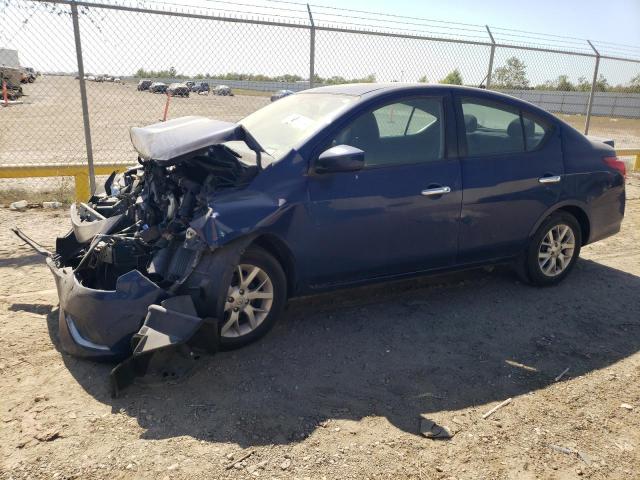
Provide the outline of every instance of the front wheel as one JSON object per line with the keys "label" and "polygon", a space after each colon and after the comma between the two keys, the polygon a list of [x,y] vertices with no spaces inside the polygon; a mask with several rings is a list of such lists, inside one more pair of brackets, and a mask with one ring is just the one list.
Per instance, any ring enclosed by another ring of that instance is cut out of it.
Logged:
{"label": "front wheel", "polygon": [[223,317],[219,323],[220,333],[220,346],[224,349],[232,349],[241,347],[254,341],[266,334],[273,326],[283,311],[286,301],[286,278],[281,266],[276,259],[267,252],[259,248],[250,248],[242,257],[239,263],[234,270],[224,303],[224,312]]}
{"label": "front wheel", "polygon": [[575,217],[568,213],[559,212],[553,214],[545,220],[531,239],[526,253],[525,266],[526,276],[532,284],[540,286],[548,286],[557,284],[567,276],[575,265],[581,249],[582,241],[581,228]]}

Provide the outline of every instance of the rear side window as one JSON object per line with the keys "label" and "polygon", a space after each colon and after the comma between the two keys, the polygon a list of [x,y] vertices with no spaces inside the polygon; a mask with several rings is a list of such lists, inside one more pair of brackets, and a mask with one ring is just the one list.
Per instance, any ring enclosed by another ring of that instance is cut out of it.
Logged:
{"label": "rear side window", "polygon": [[478,99],[462,98],[461,102],[464,119],[468,156],[480,156],[497,154],[525,152],[525,144],[519,110],[504,104],[493,102],[487,102]]}
{"label": "rear side window", "polygon": [[467,152],[469,156],[481,156],[532,151],[540,147],[552,127],[542,120],[529,113],[498,102],[488,101],[472,98],[461,98],[461,104],[464,118]]}

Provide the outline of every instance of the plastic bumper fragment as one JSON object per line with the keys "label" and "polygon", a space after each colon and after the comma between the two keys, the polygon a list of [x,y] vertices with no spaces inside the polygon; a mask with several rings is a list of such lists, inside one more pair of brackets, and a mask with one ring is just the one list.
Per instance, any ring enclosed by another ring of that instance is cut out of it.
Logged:
{"label": "plastic bumper fragment", "polygon": [[130,354],[130,344],[132,336],[140,329],[148,307],[167,294],[164,290],[135,269],[117,278],[116,290],[98,290],[85,287],[77,279],[71,268],[58,268],[52,258],[47,258],[47,264],[54,275],[60,303],[59,316],[59,335],[62,349],[71,354],[82,357],[109,359],[121,358]]}
{"label": "plastic bumper fragment", "polygon": [[147,375],[152,353],[172,347],[183,345],[191,340],[198,331],[199,333],[196,345],[203,347],[210,353],[217,351],[219,338],[216,320],[198,317],[191,297],[187,295],[168,298],[159,305],[149,305],[148,312],[143,325],[132,340],[133,355],[115,367],[110,374],[111,392],[113,397],[118,397],[123,388],[133,383],[136,377]]}

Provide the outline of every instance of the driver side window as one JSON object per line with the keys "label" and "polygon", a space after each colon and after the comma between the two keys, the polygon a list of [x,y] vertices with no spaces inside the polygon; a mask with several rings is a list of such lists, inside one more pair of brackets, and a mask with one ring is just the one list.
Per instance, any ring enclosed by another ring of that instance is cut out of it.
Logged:
{"label": "driver side window", "polygon": [[369,167],[410,164],[440,160],[444,155],[444,129],[442,99],[434,97],[418,97],[395,102],[366,112],[357,118],[333,139],[330,146],[341,145],[349,145],[365,151],[365,167]]}

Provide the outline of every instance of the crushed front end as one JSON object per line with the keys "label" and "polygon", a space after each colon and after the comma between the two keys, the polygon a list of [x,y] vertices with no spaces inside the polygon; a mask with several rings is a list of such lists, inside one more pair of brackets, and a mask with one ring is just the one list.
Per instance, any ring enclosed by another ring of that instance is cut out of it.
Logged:
{"label": "crushed front end", "polygon": [[220,143],[196,149],[167,160],[138,157],[139,165],[120,175],[112,174],[105,183],[103,192],[95,195],[86,203],[73,204],[70,210],[72,229],[63,237],[56,238],[56,252],[48,252],[16,228],[16,235],[47,257],[46,261],[54,276],[60,301],[59,316],[59,337],[62,348],[70,354],[97,359],[129,359],[114,370],[114,394],[141,371],[140,363],[131,360],[168,347],[192,343],[211,352],[216,351],[218,330],[215,319],[199,315],[190,294],[182,287],[204,254],[216,249],[218,234],[212,203],[213,197],[219,190],[244,187],[259,172],[259,166],[243,162],[238,154]]}

